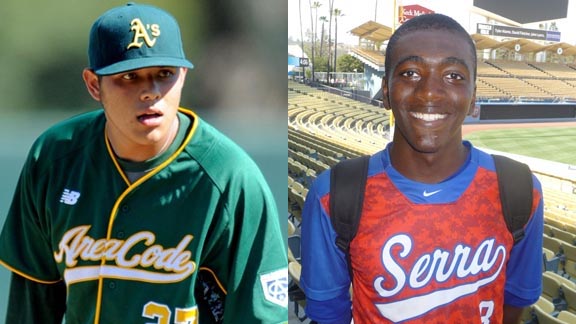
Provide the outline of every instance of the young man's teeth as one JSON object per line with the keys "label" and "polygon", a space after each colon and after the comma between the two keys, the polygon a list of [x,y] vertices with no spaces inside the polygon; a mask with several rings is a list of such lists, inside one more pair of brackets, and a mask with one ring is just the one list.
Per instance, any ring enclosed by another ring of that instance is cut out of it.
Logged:
{"label": "young man's teeth", "polygon": [[412,116],[419,119],[426,121],[434,121],[438,120],[443,119],[447,116],[443,114],[437,114],[417,113],[412,113]]}

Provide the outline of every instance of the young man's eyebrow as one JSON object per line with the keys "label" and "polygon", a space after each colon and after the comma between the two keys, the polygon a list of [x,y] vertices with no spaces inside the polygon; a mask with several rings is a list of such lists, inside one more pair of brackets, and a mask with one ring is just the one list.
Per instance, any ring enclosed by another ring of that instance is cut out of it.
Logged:
{"label": "young man's eyebrow", "polygon": [[411,56],[407,56],[399,60],[394,67],[394,68],[405,63],[406,62],[412,62],[421,63],[425,61],[422,58],[422,57],[414,55],[409,55]]}
{"label": "young man's eyebrow", "polygon": [[[424,63],[425,63],[425,60],[420,56],[414,55],[410,55],[400,59],[394,67],[395,68],[407,62]],[[469,68],[465,60],[461,58],[452,56],[446,58],[442,60],[442,64],[454,64],[461,65],[467,69],[468,70],[470,69]]]}
{"label": "young man's eyebrow", "polygon": [[457,57],[449,57],[444,59],[443,59],[442,63],[447,64],[456,64],[464,66],[467,70],[469,70],[468,66],[465,60]]}

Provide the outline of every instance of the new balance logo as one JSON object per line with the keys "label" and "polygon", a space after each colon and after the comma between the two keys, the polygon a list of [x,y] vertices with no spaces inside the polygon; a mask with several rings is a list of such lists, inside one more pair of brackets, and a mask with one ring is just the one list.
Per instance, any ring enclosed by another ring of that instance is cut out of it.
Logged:
{"label": "new balance logo", "polygon": [[439,190],[435,190],[437,191],[428,192],[426,189],[423,193],[424,198],[425,197],[429,197],[438,193],[443,190],[441,189]]}
{"label": "new balance logo", "polygon": [[73,191],[65,188],[60,199],[60,202],[69,205],[75,205],[77,202],[81,194],[79,193],[81,192]]}

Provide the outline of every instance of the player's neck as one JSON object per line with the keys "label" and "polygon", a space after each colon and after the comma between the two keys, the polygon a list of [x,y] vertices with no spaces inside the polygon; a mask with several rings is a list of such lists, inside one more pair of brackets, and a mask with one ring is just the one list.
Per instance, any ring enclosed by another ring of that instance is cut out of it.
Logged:
{"label": "player's neck", "polygon": [[456,171],[460,169],[467,160],[469,155],[469,148],[461,144],[453,147],[446,152],[432,153],[426,153],[418,152],[412,149],[395,143],[391,148],[390,156],[392,164],[396,170],[406,177],[412,180],[424,183],[438,183],[443,181],[453,175]]}
{"label": "player's neck", "polygon": [[114,154],[117,157],[124,160],[134,162],[144,162],[154,158],[162,154],[170,147],[177,135],[180,123],[178,117],[176,117],[169,130],[165,139],[162,141],[155,144],[143,145],[137,143],[124,140],[113,140],[116,138],[110,134],[111,132],[110,128],[106,127],[107,139]]}

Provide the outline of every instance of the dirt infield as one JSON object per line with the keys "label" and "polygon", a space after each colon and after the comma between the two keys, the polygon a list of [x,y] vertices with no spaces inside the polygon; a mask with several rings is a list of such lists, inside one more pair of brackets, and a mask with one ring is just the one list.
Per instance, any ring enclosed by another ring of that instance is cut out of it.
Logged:
{"label": "dirt infield", "polygon": [[566,122],[561,121],[557,122],[549,122],[527,123],[508,123],[506,124],[502,123],[480,124],[469,124],[463,125],[462,134],[465,138],[465,136],[476,131],[494,129],[500,129],[523,128],[530,128],[553,127],[576,127],[576,121],[572,121]]}

